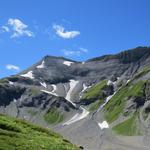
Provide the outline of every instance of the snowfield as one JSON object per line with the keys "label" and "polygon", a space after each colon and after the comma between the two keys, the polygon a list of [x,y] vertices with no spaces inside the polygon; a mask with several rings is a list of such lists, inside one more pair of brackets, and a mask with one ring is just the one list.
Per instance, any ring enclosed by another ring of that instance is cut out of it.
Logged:
{"label": "snowfield", "polygon": [[75,63],[74,62],[66,61],[63,62],[64,65],[71,66],[71,64]]}
{"label": "snowfield", "polygon": [[[81,120],[87,117],[89,113],[87,110],[80,106],[80,108],[81,112],[76,114],[69,120],[63,124],[63,126],[68,125],[69,125],[76,122]],[[70,80],[70,88],[66,96],[66,99],[76,107],[76,104],[71,101],[71,94],[73,90],[79,82],[80,81]],[[85,87],[86,86],[83,86],[83,90]]]}
{"label": "snowfield", "polygon": [[69,85],[70,87],[69,91],[68,91],[66,96],[65,99],[72,103],[75,107],[77,105],[75,104],[71,101],[71,94],[76,85],[80,82],[79,81],[71,80],[70,81]]}
{"label": "snowfield", "polygon": [[32,79],[34,79],[33,72],[34,71],[29,71],[28,73],[20,75],[20,76]]}
{"label": "snowfield", "polygon": [[72,118],[63,124],[65,127],[65,125],[69,125],[76,122],[81,120],[87,117],[89,113],[87,110],[82,107],[80,107],[82,111],[83,112],[75,114]]}
{"label": "snowfield", "polygon": [[36,67],[36,68],[40,69],[45,67],[45,62],[43,60],[42,63]]}

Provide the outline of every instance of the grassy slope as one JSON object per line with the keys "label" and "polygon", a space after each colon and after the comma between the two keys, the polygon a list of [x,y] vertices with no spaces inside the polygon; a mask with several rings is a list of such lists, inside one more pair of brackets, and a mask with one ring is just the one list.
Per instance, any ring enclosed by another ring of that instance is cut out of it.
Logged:
{"label": "grassy slope", "polygon": [[107,84],[107,82],[108,81],[105,80],[101,81],[101,82],[97,84],[92,87],[85,93],[84,94],[81,100],[82,101],[88,101],[90,105],[90,103],[92,103],[89,108],[90,111],[94,111],[94,110],[98,109],[99,105],[103,103],[104,101],[102,90]]}
{"label": "grassy slope", "polygon": [[99,105],[103,105],[101,104],[105,101],[103,100],[99,100],[95,102],[90,105],[89,110],[90,112],[91,110],[91,112],[96,110],[101,106]]}
{"label": "grassy slope", "polygon": [[135,73],[134,79],[137,79],[145,75],[149,72],[150,72],[150,66],[149,65],[144,68],[142,69],[144,70],[142,70],[136,74]]}
{"label": "grassy slope", "polygon": [[112,128],[117,134],[125,135],[125,136],[140,135],[140,134],[137,129],[137,125],[136,120],[137,122],[136,118],[137,120],[137,116],[135,113],[134,115],[125,121],[119,124]]}
{"label": "grassy slope", "polygon": [[0,115],[0,149],[3,150],[79,150],[79,149],[70,143],[66,140],[65,140],[59,135],[53,132],[37,126],[27,123],[26,122],[21,120],[17,120],[8,116]]}
{"label": "grassy slope", "polygon": [[121,114],[123,113],[123,110],[127,100],[128,100],[129,97],[139,97],[143,94],[142,91],[142,90],[144,83],[143,81],[140,81],[135,84],[133,85],[130,84],[127,86],[122,87],[112,98],[109,102],[105,107],[104,109],[105,113],[105,117],[108,122],[110,123],[116,120],[120,115]]}
{"label": "grassy slope", "polygon": [[106,86],[107,82],[108,81],[104,80],[99,83],[90,88],[83,96],[82,99],[85,99],[90,100],[98,97],[101,96],[102,92],[101,91],[104,86]]}
{"label": "grassy slope", "polygon": [[44,119],[49,123],[51,124],[55,124],[63,121],[63,117],[64,118],[62,114],[59,113],[61,112],[58,112],[55,108],[51,108],[48,113],[47,112],[44,116]]}

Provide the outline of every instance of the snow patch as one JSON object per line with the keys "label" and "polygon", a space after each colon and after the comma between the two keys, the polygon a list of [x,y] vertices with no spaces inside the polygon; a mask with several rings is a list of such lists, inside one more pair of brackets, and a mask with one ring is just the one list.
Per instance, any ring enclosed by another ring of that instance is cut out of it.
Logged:
{"label": "snow patch", "polygon": [[56,96],[59,96],[57,94],[46,90],[41,90],[42,92]]}
{"label": "snow patch", "polygon": [[108,128],[109,128],[109,123],[108,125],[107,121],[103,121],[102,123],[98,123],[98,124],[101,129],[102,130]]}
{"label": "snow patch", "polygon": [[9,81],[10,86],[11,85],[13,85],[15,84],[11,81]]}
{"label": "snow patch", "polygon": [[117,77],[117,80],[121,79],[119,78],[121,77]]}
{"label": "snow patch", "polygon": [[127,80],[126,84],[128,84],[130,81],[131,80]]}
{"label": "snow patch", "polygon": [[75,114],[72,118],[63,124],[65,127],[65,125],[69,125],[76,122],[81,120],[88,116],[89,112],[85,109],[82,107],[79,108],[83,111],[80,113]]}
{"label": "snow patch", "polygon": [[79,95],[80,99],[82,96],[83,92],[90,88],[92,86],[86,86],[83,82],[83,88]]}
{"label": "snow patch", "polygon": [[28,73],[20,75],[20,76],[32,79],[34,79],[33,72],[34,71],[29,71]]}
{"label": "snow patch", "polygon": [[18,101],[15,99],[12,101],[15,103]]}
{"label": "snow patch", "polygon": [[99,109],[97,111],[98,113],[101,109],[102,111],[102,109],[111,99],[116,93],[115,91],[114,94],[107,97],[105,101],[102,105],[100,105]]}
{"label": "snow patch", "polygon": [[36,67],[36,68],[40,69],[45,67],[45,62],[43,60],[42,63]]}
{"label": "snow patch", "polygon": [[117,82],[118,81],[114,81],[114,82],[110,80],[108,80],[107,85],[113,85],[114,86]]}
{"label": "snow patch", "polygon": [[113,85],[113,82],[110,80],[108,80],[107,85]]}
{"label": "snow patch", "polygon": [[53,88],[52,93],[55,93],[57,89],[57,86],[53,84],[52,86]]}
{"label": "snow patch", "polygon": [[84,84],[83,83],[83,88],[81,92],[83,92],[87,89],[90,88]]}
{"label": "snow patch", "polygon": [[79,81],[71,80],[70,79],[70,84],[69,82],[70,88],[65,98],[67,100],[73,104],[75,106],[76,106],[71,100],[71,94],[76,85],[80,82]]}
{"label": "snow patch", "polygon": [[74,63],[70,61],[64,61],[63,64],[65,65],[70,66],[72,66],[70,65]]}
{"label": "snow patch", "polygon": [[47,88],[47,84],[44,82],[40,82],[41,85],[45,88]]}
{"label": "snow patch", "polygon": [[52,84],[54,85],[52,85],[53,89],[52,91],[42,90],[41,91],[46,93],[49,94],[56,96],[60,96],[56,94],[56,89],[57,89],[56,85]]}
{"label": "snow patch", "polygon": [[85,64],[85,62],[82,62],[82,64]]}

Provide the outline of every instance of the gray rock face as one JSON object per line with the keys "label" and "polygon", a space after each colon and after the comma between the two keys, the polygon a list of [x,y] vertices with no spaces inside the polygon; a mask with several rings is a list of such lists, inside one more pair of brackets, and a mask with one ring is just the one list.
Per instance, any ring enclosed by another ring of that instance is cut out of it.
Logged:
{"label": "gray rock face", "polygon": [[7,84],[2,84],[4,85],[0,85],[0,106],[6,106],[10,104],[10,102],[14,100],[15,99],[19,99],[24,92],[25,92],[25,88],[17,87],[19,86],[14,86]]}

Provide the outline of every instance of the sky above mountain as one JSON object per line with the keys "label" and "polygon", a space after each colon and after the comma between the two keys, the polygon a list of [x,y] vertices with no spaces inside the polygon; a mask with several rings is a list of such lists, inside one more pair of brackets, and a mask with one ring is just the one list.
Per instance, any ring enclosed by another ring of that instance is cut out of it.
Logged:
{"label": "sky above mountain", "polygon": [[0,53],[1,51],[0,60],[0,77],[11,75],[17,73],[30,66],[41,59],[43,56],[47,55],[62,56],[76,60],[83,61],[89,58],[117,52],[139,46],[149,46],[150,44],[150,2],[149,0],[77,0],[4,0],[0,0]]}

